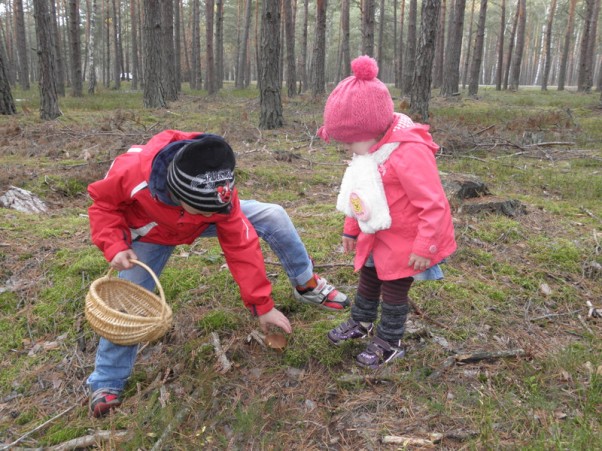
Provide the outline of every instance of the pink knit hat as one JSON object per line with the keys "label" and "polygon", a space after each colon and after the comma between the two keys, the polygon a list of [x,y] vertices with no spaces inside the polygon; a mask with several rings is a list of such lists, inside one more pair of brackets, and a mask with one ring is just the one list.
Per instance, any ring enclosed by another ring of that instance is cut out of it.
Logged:
{"label": "pink knit hat", "polygon": [[352,61],[351,68],[354,74],[341,81],[331,93],[326,103],[324,113],[324,124],[318,131],[318,136],[328,143],[332,139],[344,143],[360,142],[379,137],[387,130],[394,118],[394,105],[388,89],[377,77],[379,69],[376,61],[368,56],[360,56]]}

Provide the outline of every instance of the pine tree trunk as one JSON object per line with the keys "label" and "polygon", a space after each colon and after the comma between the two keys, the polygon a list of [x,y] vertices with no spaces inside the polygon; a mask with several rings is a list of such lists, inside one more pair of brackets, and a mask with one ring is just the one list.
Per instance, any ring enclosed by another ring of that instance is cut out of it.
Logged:
{"label": "pine tree trunk", "polygon": [[470,71],[468,94],[470,96],[476,96],[478,92],[480,73],[482,64],[485,32],[486,18],[488,0],[481,0],[479,18],[472,61]]}
{"label": "pine tree trunk", "polygon": [[542,81],[541,88],[543,91],[547,91],[549,75],[552,63],[551,44],[552,38],[553,20],[556,8],[556,0],[551,0],[551,1],[546,27],[545,43],[544,47],[545,59],[544,68],[542,76]]}
{"label": "pine tree trunk", "polygon": [[34,17],[36,25],[37,37],[37,51],[39,60],[40,108],[40,118],[43,120],[52,120],[62,115],[59,109],[57,88],[55,75],[56,71],[55,65],[56,61],[54,54],[56,49],[54,40],[55,36],[52,24],[52,18],[46,0],[33,0],[34,12]]}
{"label": "pine tree trunk", "polygon": [[362,53],[365,55],[373,56],[374,52],[374,19],[375,9],[374,0],[361,0],[361,4],[362,24],[361,28],[362,38]]}
{"label": "pine tree trunk", "polygon": [[90,33],[88,45],[88,63],[89,67],[88,88],[88,94],[92,95],[95,93],[96,81],[96,42],[95,38],[96,30],[97,4],[97,0],[92,0],[92,10],[90,13],[90,21],[89,25],[90,29]]}
{"label": "pine tree trunk", "polygon": [[276,129],[283,125],[282,105],[280,93],[279,79],[280,33],[280,15],[281,9],[280,0],[263,0],[262,4],[261,25],[260,50],[259,61],[259,75],[258,79],[260,92],[260,103],[261,109],[259,129]]}
{"label": "pine tree trunk", "polygon": [[434,58],[437,33],[438,17],[440,13],[441,0],[423,0],[421,14],[422,21],[421,28],[420,42],[418,50],[412,84],[410,113],[414,116],[419,115],[421,122],[428,122],[429,116],[429,107],[431,92],[432,70],[432,66]]}
{"label": "pine tree trunk", "polygon": [[302,32],[301,59],[299,66],[300,66],[300,92],[308,91],[307,61],[308,41],[308,18],[309,14],[308,7],[308,0],[304,0],[304,12]]}
{"label": "pine tree trunk", "polygon": [[471,41],[473,34],[474,13],[476,0],[472,0],[471,12],[470,19],[466,49],[466,55],[464,59],[464,68],[462,72],[462,86],[463,90],[466,86],[469,74],[469,70],[471,61],[471,51],[473,50],[471,46]]}
{"label": "pine tree trunk", "polygon": [[181,92],[181,40],[181,17],[180,13],[181,9],[180,0],[174,0],[174,35],[175,37],[174,42],[175,50],[174,54],[175,74],[175,82],[176,96]]}
{"label": "pine tree trunk", "polygon": [[224,30],[223,26],[224,14],[224,0],[216,0],[215,34],[215,55],[216,77],[216,91],[223,87],[224,71]]}
{"label": "pine tree trunk", "polygon": [[402,77],[402,95],[408,96],[411,93],[414,74],[413,75],[416,56],[416,32],[417,10],[417,0],[410,0],[410,7],[408,19],[408,29],[404,59],[404,64],[405,68]]}
{"label": "pine tree trunk", "polygon": [[560,65],[559,66],[558,85],[557,89],[561,91],[565,89],[566,78],[571,39],[573,35],[575,16],[576,0],[569,0],[569,13],[568,15],[563,48]]}
{"label": "pine tree trunk", "polygon": [[439,89],[441,86],[443,78],[443,71],[444,53],[446,13],[447,8],[446,5],[446,0],[442,0],[439,15],[439,21],[435,51],[435,54],[433,66],[433,72],[432,89]]}
{"label": "pine tree trunk", "polygon": [[5,115],[13,115],[17,113],[13,96],[11,90],[8,72],[7,58],[5,54],[3,45],[0,44],[0,114]]}
{"label": "pine tree trunk", "polygon": [[385,44],[384,41],[385,16],[385,0],[380,0],[380,11],[379,26],[378,41],[377,54],[376,58],[380,66],[383,66],[384,61],[384,57],[383,50]]}
{"label": "pine tree trunk", "polygon": [[517,31],[518,24],[520,13],[520,4],[517,2],[516,12],[514,17],[513,24],[510,36],[508,41],[509,43],[505,68],[503,84],[503,90],[508,90],[508,85],[513,53],[514,52],[515,38]]}
{"label": "pine tree trunk", "polygon": [[312,68],[312,95],[316,97],[325,93],[325,62],[326,50],[325,46],[326,38],[326,22],[327,0],[317,0],[316,5],[316,21],[315,44],[313,53]]}
{"label": "pine tree trunk", "polygon": [[113,79],[115,84],[114,87],[116,90],[120,90],[121,72],[120,67],[119,44],[120,36],[119,38],[118,21],[118,10],[120,3],[116,0],[112,0],[112,21],[113,43],[114,64],[113,67]]}
{"label": "pine tree trunk", "polygon": [[397,79],[398,85],[395,87],[402,88],[403,83],[404,61],[404,33],[405,11],[405,0],[402,0],[401,3],[400,20],[399,18],[400,28],[399,36],[398,55]]}
{"label": "pine tree trunk", "polygon": [[518,22],[516,40],[516,44],[514,54],[512,61],[509,85],[509,89],[513,91],[517,91],[520,83],[520,79],[521,67],[524,50],[526,25],[526,0],[518,0]]}
{"label": "pine tree trunk", "polygon": [[175,52],[173,32],[173,0],[161,0],[161,33],[162,39],[161,52],[161,76],[165,99],[167,102],[172,101],[176,101],[178,97],[176,82]]}
{"label": "pine tree trunk", "polygon": [[19,62],[18,67],[18,76],[21,89],[25,90],[29,90],[30,86],[29,77],[29,68],[27,44],[23,4],[23,0],[14,0],[13,6],[15,14],[15,22],[18,59]]}
{"label": "pine tree trunk", "polygon": [[463,33],[465,6],[465,0],[456,0],[454,8],[450,9],[448,32],[448,38],[446,48],[444,66],[444,77],[441,89],[441,95],[448,97],[459,94],[459,83],[460,77],[459,72]]}
{"label": "pine tree trunk", "polygon": [[54,76],[56,79],[55,85],[57,94],[60,96],[65,96],[65,81],[64,60],[61,48],[61,40],[57,22],[56,4],[54,0],[50,0],[51,10],[51,31],[53,35],[52,43],[53,43],[53,54],[55,60],[53,64]]}
{"label": "pine tree trunk", "polygon": [[249,47],[248,43],[249,39],[251,23],[251,0],[245,0],[245,9],[242,28],[242,34],[239,49],[239,54],[237,66],[235,86],[240,89],[244,87],[244,82],[246,70],[248,49]]}
{"label": "pine tree trunk", "polygon": [[71,60],[70,64],[71,70],[71,80],[72,78],[71,91],[73,97],[81,97],[83,94],[81,60],[81,50],[80,31],[79,24],[80,20],[79,7],[79,2],[76,0],[69,0],[69,29],[71,53]]}
{"label": "pine tree trunk", "polygon": [[191,90],[196,90],[201,89],[201,78],[200,55],[200,4],[199,0],[192,0],[192,25],[191,48],[191,55],[190,86]]}
{"label": "pine tree trunk", "polygon": [[350,0],[342,0],[341,5],[341,34],[340,61],[337,73],[337,82],[349,75],[350,71],[350,65],[351,61],[350,54],[350,46],[349,42],[350,36]]}
{"label": "pine tree trunk", "polygon": [[144,70],[145,76],[144,91],[143,95],[145,108],[164,108],[167,106],[161,81],[161,76],[159,68],[161,64],[161,13],[160,4],[161,0],[143,0],[144,25],[143,29],[144,43],[143,47],[144,55]]}
{"label": "pine tree trunk", "polygon": [[505,25],[506,9],[506,5],[505,0],[501,0],[500,10],[501,8],[500,17],[500,26],[498,39],[497,52],[496,84],[496,90],[500,91],[502,87],[504,52],[504,36],[506,24]]}
{"label": "pine tree trunk", "polygon": [[287,93],[288,97],[291,98],[296,96],[297,89],[296,84],[296,68],[295,45],[295,26],[292,6],[290,1],[285,0],[283,3],[283,7],[285,19],[286,47],[287,79],[286,77]]}
{"label": "pine tree trunk", "polygon": [[138,54],[139,53],[138,44],[138,29],[136,8],[137,0],[131,0],[130,3],[131,36],[132,43],[131,50],[132,72],[131,88],[134,90],[138,90],[139,57]]}
{"label": "pine tree trunk", "polygon": [[205,82],[205,88],[209,95],[215,94],[217,91],[215,73],[214,42],[213,38],[214,36],[214,0],[206,0],[206,66],[207,64]]}

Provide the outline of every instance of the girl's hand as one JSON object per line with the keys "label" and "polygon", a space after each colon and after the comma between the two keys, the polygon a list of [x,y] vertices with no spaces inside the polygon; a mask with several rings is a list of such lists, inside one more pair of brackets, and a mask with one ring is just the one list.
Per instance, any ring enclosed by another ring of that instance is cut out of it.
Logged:
{"label": "girl's hand", "polygon": [[408,266],[412,267],[413,266],[415,270],[419,271],[423,271],[427,269],[431,266],[430,261],[430,259],[423,257],[417,255],[412,253],[410,256]]}
{"label": "girl's hand", "polygon": [[130,269],[135,265],[129,260],[136,259],[137,261],[137,257],[134,251],[130,249],[123,251],[116,254],[112,261],[110,262],[110,266],[114,269],[119,271],[124,270]]}
{"label": "girl's hand", "polygon": [[285,315],[275,308],[266,313],[258,317],[259,322],[262,330],[264,334],[268,334],[268,326],[273,325],[280,328],[285,332],[290,334],[292,332],[292,328],[290,323],[288,319]]}
{"label": "girl's hand", "polygon": [[357,239],[344,236],[342,238],[342,243],[344,252],[347,253],[354,252],[356,248]]}

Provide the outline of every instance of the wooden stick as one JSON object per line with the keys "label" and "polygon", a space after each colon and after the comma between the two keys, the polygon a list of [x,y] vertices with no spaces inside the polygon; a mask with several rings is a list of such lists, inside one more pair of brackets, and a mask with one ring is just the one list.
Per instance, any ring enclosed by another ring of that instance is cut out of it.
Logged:
{"label": "wooden stick", "polygon": [[42,429],[55,420],[61,417],[69,412],[75,408],[79,404],[75,404],[58,414],[48,420],[27,433],[23,435],[16,440],[11,443],[0,448],[0,450],[7,450],[12,448],[19,443],[34,433]]}
{"label": "wooden stick", "polygon": [[222,348],[219,338],[218,334],[216,332],[212,332],[211,335],[212,341],[216,355],[218,360],[219,368],[219,372],[223,374],[230,370],[232,366],[231,362],[227,358]]}
{"label": "wooden stick", "polygon": [[65,451],[83,448],[87,448],[99,444],[99,442],[106,442],[115,439],[122,440],[132,433],[128,431],[120,431],[100,430],[93,434],[76,438],[55,446],[46,449],[49,451]]}
{"label": "wooden stick", "polygon": [[573,142],[541,142],[539,143],[532,144],[528,145],[525,145],[525,147],[530,147],[547,146],[566,145],[574,145],[577,143]]}
{"label": "wooden stick", "polygon": [[[157,451],[165,449],[164,442],[168,439],[172,432],[174,430],[179,426],[189,413],[191,409],[190,406],[186,406],[176,414],[174,418],[168,425],[161,436],[154,445],[151,449],[151,451]],[[198,398],[201,392],[201,388],[197,387],[191,395],[192,398]]]}
{"label": "wooden stick", "polygon": [[564,313],[555,313],[532,318],[529,320],[532,322],[544,319],[547,319],[555,317],[570,315],[572,315],[576,313],[578,313],[582,310],[577,310],[573,311]]}
{"label": "wooden stick", "polygon": [[483,360],[489,360],[503,358],[516,357],[520,357],[526,354],[524,350],[519,348],[519,349],[510,350],[502,351],[495,351],[493,352],[483,351],[467,354],[459,354],[454,357],[456,362],[465,363],[471,363]]}

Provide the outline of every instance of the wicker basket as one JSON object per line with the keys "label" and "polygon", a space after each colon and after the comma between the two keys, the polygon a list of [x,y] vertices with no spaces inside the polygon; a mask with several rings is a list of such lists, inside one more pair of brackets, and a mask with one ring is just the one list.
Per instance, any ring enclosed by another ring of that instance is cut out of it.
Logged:
{"label": "wicker basket", "polygon": [[172,310],[166,303],[163,289],[156,275],[148,266],[138,260],[130,260],[147,270],[153,278],[159,291],[160,297],[148,290],[132,282],[111,276],[112,268],[105,276],[93,281],[86,297],[85,308],[85,315],[90,325],[99,335],[116,344],[123,345],[131,345],[155,340],[163,336],[171,326],[172,320]]}

